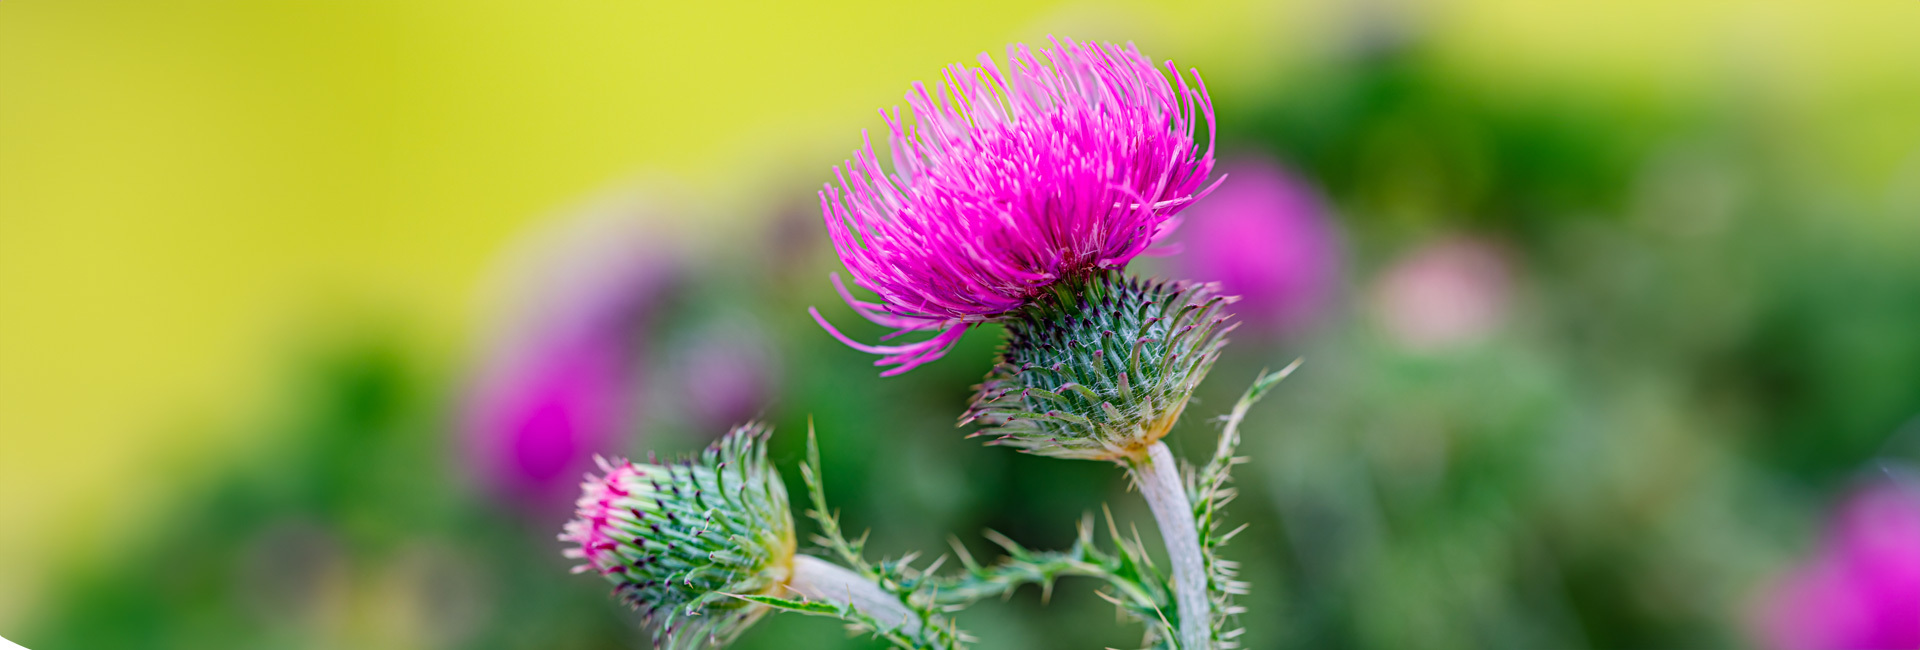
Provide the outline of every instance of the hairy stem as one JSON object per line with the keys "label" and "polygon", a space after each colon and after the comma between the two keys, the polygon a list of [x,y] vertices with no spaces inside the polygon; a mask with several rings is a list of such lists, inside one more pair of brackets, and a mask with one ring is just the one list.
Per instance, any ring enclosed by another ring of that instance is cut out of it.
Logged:
{"label": "hairy stem", "polygon": [[808,600],[848,604],[890,629],[897,628],[910,635],[919,633],[920,622],[895,595],[885,591],[858,573],[828,561],[804,554],[795,555],[792,578],[787,586]]}
{"label": "hairy stem", "polygon": [[1146,457],[1132,462],[1129,467],[1156,520],[1169,555],[1179,621],[1179,640],[1182,650],[1205,650],[1209,648],[1211,617],[1205,565],[1192,507],[1171,453],[1163,441],[1150,445]]}

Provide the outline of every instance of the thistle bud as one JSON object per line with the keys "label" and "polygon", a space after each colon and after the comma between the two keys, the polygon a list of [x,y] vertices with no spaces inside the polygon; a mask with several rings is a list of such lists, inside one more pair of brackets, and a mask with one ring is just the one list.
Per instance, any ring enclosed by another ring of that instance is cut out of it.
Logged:
{"label": "thistle bud", "polygon": [[614,585],[613,595],[642,613],[655,628],[655,645],[672,649],[725,644],[765,613],[766,607],[731,597],[735,595],[780,595],[792,578],[796,545],[787,494],[777,473],[766,460],[765,440],[770,430],[760,424],[735,428],[694,458],[668,464],[597,460],[604,474],[588,477],[577,505],[577,518],[566,525],[559,539],[578,545],[563,552],[567,557],[586,560],[574,572],[596,571]]}
{"label": "thistle bud", "polygon": [[1236,298],[1218,295],[1214,285],[1128,278],[1116,271],[1097,272],[1083,282],[1056,284],[1006,321],[1007,338],[995,367],[979,386],[962,424],[977,421],[985,426],[974,435],[996,435],[994,442],[1046,456],[1119,461],[1139,458],[1172,427],[1195,389],[1217,359],[1227,332],[1234,328],[1222,307]]}

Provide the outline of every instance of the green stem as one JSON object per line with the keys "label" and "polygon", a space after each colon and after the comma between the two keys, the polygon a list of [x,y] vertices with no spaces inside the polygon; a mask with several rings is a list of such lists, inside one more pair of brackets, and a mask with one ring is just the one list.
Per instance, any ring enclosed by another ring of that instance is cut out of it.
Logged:
{"label": "green stem", "polygon": [[1171,452],[1164,443],[1157,441],[1149,447],[1147,456],[1129,463],[1129,467],[1156,520],[1169,556],[1179,623],[1178,627],[1179,647],[1185,650],[1205,650],[1209,647],[1211,619],[1205,560],[1194,518],[1194,511]]}
{"label": "green stem", "polygon": [[792,577],[787,587],[809,600],[849,605],[884,626],[883,631],[897,628],[908,635],[918,635],[920,620],[904,606],[896,595],[887,592],[857,572],[809,555],[801,554],[795,557]]}

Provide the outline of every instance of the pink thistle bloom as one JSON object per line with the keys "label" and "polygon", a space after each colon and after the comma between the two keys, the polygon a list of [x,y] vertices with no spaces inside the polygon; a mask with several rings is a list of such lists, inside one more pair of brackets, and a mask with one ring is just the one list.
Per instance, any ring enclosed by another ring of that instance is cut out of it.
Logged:
{"label": "pink thistle bloom", "polygon": [[1191,224],[1183,229],[1178,243],[1184,252],[1173,261],[1179,277],[1219,283],[1222,292],[1241,297],[1234,313],[1241,321],[1266,334],[1292,333],[1311,323],[1321,313],[1336,290],[1340,277],[1341,249],[1338,232],[1323,201],[1313,189],[1268,157],[1248,157],[1229,160],[1222,165],[1223,177],[1233,178],[1189,214]]}
{"label": "pink thistle bloom", "polygon": [[1895,648],[1920,648],[1920,492],[1908,485],[1888,484],[1871,487],[1850,497],[1837,513],[1820,551],[1773,587],[1757,613],[1758,633],[1770,646],[1787,650],[1841,650]]}
{"label": "pink thistle bloom", "polygon": [[650,314],[673,281],[672,263],[649,251],[643,238],[646,224],[624,213],[594,214],[541,232],[517,258],[508,278],[508,307],[473,376],[461,413],[462,443],[469,464],[486,487],[535,512],[565,503],[579,475],[593,466],[593,455],[623,449],[640,413],[646,351],[642,344]]}
{"label": "pink thistle bloom", "polygon": [[1100,269],[1120,269],[1174,229],[1178,213],[1206,193],[1213,152],[1195,143],[1196,126],[1204,118],[1212,141],[1214,117],[1210,99],[1195,69],[1192,86],[1170,61],[1160,66],[1135,48],[1053,39],[1054,47],[1036,52],[1023,45],[1010,46],[1006,70],[983,52],[977,69],[953,64],[932,89],[918,82],[907,96],[913,125],[883,111],[891,130],[892,171],[883,168],[869,139],[820,194],[824,218],[837,251],[856,284],[879,295],[879,303],[854,299],[836,273],[833,283],[856,313],[894,331],[882,340],[913,332],[939,332],[924,341],[889,345],[862,344],[841,333],[812,308],[813,317],[833,336],[857,350],[882,355],[875,365],[894,366],[882,375],[896,375],[943,356],[970,326],[995,319],[1026,304],[1057,280],[1086,277]]}
{"label": "pink thistle bloom", "polygon": [[601,474],[588,474],[576,505],[576,518],[565,525],[559,539],[574,546],[562,550],[564,557],[585,561],[573,569],[577,573],[596,572],[614,586],[613,595],[641,612],[656,629],[656,648],[721,647],[769,610],[735,596],[783,596],[797,578],[796,541],[785,486],[767,459],[765,441],[771,430],[753,423],[732,430],[695,457],[665,464],[596,459]]}
{"label": "pink thistle bloom", "polygon": [[662,510],[654,497],[662,483],[671,483],[673,476],[665,467],[651,464],[638,464],[618,458],[611,461],[595,455],[594,460],[600,471],[599,476],[589,473],[580,485],[581,495],[576,502],[576,518],[566,523],[558,540],[576,545],[562,551],[564,558],[586,560],[570,570],[575,574],[597,571],[603,574],[618,573],[629,561],[617,552],[622,544],[628,544],[635,534],[621,530],[638,522],[645,522],[647,513]]}

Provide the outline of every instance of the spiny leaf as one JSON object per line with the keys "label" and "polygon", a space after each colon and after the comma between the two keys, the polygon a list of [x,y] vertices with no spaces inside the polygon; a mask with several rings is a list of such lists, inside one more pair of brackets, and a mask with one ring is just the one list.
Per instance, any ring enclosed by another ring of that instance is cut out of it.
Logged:
{"label": "spiny leaf", "polygon": [[1209,594],[1213,602],[1214,619],[1210,624],[1214,642],[1219,649],[1239,647],[1235,639],[1244,631],[1236,625],[1238,614],[1244,610],[1232,604],[1232,596],[1247,593],[1247,583],[1236,580],[1237,564],[1220,558],[1217,550],[1244,529],[1244,525],[1222,532],[1225,506],[1235,498],[1235,490],[1226,486],[1231,480],[1231,467],[1246,460],[1235,455],[1240,439],[1240,427],[1251,407],[1278,383],[1297,369],[1303,361],[1297,359],[1282,370],[1259,375],[1227,415],[1214,456],[1204,468],[1189,477],[1188,489],[1193,500],[1197,528],[1200,534],[1203,561],[1207,571]]}

